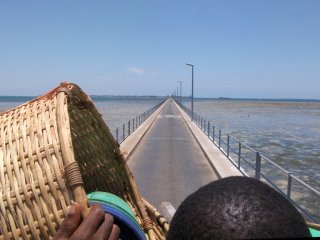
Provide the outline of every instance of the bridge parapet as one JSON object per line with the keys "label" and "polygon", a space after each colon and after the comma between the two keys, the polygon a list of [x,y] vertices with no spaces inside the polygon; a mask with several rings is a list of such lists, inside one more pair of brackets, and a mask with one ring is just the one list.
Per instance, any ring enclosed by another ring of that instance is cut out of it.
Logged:
{"label": "bridge parapet", "polygon": [[118,143],[122,143],[128,137],[136,130],[137,130],[139,126],[143,124],[147,119],[153,115],[153,113],[161,107],[167,99],[165,99],[159,103],[146,111],[131,119],[127,121],[129,122],[123,124],[112,131],[112,133],[115,139]]}
{"label": "bridge parapet", "polygon": [[154,121],[161,111],[163,107],[168,100],[166,99],[150,109],[143,113],[139,115],[139,116],[128,121],[127,128],[125,123],[119,128],[115,129],[115,133],[116,139],[120,145],[120,150],[126,160],[138,144],[142,138],[151,126]]}
{"label": "bridge parapet", "polygon": [[[289,200],[304,216],[308,220],[316,223],[320,223],[320,210],[319,206],[320,192],[309,185],[290,172],[286,170],[256,150],[226,132],[211,122],[207,120],[197,113],[193,112],[193,121],[191,121],[191,110],[175,101],[181,113],[192,132],[201,136],[201,140],[204,144],[198,141],[205,152],[215,151],[211,149],[219,149],[220,152],[228,161],[235,168],[243,175],[256,178],[272,186]],[[225,177],[229,175],[228,171],[233,171],[231,167],[228,168],[220,166],[221,162],[217,161],[212,157],[213,166],[216,168],[221,177]],[[210,142],[211,142],[211,147],[204,147]],[[204,136],[206,136],[207,141],[203,140]],[[228,170],[226,173],[224,169]]]}

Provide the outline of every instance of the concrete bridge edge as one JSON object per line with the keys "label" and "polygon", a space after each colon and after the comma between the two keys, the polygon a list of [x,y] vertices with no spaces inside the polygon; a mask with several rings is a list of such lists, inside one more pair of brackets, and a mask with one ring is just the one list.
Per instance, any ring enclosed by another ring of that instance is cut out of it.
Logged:
{"label": "concrete bridge edge", "polygon": [[126,161],[128,161],[129,158],[140,142],[143,137],[147,132],[150,128],[160,113],[167,102],[169,100],[167,100],[153,113],[152,113],[150,117],[146,120],[130,135],[120,144],[120,150]]}
{"label": "concrete bridge edge", "polygon": [[223,178],[231,176],[248,176],[242,168],[241,171],[230,162],[230,161],[203,132],[187,115],[181,108],[177,103],[175,103],[181,115],[193,136],[198,143],[201,149],[209,162],[209,163],[219,178]]}
{"label": "concrete bridge edge", "polygon": [[[175,103],[175,104],[181,115],[184,121],[203,152],[212,168],[219,178],[222,178],[230,176],[241,176],[246,175],[243,169],[241,171],[234,166],[230,161],[199,128],[195,123],[191,121],[185,112],[181,109],[179,105]],[[130,156],[136,148],[140,142],[143,137],[147,132],[153,124],[165,105],[170,100],[168,99],[143,123],[130,135],[120,144],[120,150],[124,157],[127,162]]]}

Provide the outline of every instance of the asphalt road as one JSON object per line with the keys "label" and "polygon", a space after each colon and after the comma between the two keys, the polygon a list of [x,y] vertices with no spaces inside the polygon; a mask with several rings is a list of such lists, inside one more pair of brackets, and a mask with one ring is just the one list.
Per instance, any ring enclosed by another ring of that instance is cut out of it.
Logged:
{"label": "asphalt road", "polygon": [[137,183],[142,196],[157,208],[161,210],[161,203],[166,202],[170,202],[175,209],[188,195],[196,190],[200,187],[216,179],[216,176],[203,153],[173,102],[168,101],[155,121],[129,158],[128,163]]}

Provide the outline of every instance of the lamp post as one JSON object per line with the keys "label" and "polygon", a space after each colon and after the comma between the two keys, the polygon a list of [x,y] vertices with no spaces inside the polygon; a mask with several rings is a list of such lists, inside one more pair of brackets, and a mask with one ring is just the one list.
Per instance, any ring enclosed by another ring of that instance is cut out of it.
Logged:
{"label": "lamp post", "polygon": [[193,85],[194,79],[194,65],[189,63],[188,63],[185,65],[191,66],[192,70],[192,90],[191,105],[191,110],[192,114],[191,118],[193,122],[194,116],[193,105],[194,99],[193,95],[194,89],[193,90],[194,86],[194,83]]}
{"label": "lamp post", "polygon": [[177,86],[176,92],[177,90],[176,101],[179,102],[179,90]]}
{"label": "lamp post", "polygon": [[180,85],[180,104],[182,104],[182,81],[178,81]]}

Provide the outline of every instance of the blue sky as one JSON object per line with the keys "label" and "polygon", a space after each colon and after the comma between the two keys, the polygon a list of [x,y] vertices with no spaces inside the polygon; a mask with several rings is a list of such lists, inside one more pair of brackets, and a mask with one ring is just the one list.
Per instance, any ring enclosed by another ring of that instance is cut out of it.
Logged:
{"label": "blue sky", "polygon": [[177,81],[183,81],[183,94],[191,95],[191,69],[184,64],[188,62],[195,64],[195,97],[251,97],[274,98],[307,98],[320,99],[320,0],[254,0],[250,1],[232,0],[193,0],[162,0],[66,1],[29,1],[0,0],[0,95],[39,95],[58,85],[62,81],[76,82],[89,94],[128,95],[167,95],[172,93],[178,85]]}

